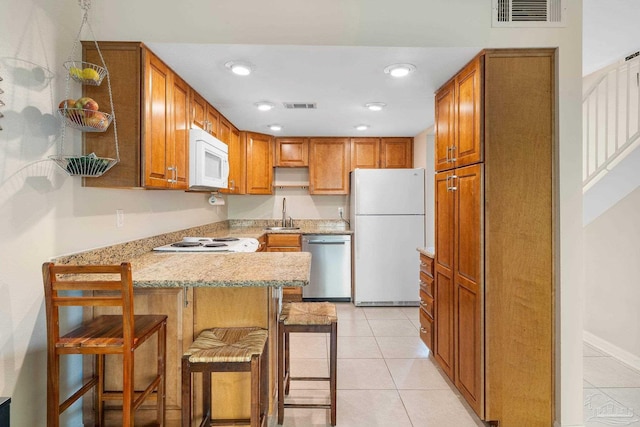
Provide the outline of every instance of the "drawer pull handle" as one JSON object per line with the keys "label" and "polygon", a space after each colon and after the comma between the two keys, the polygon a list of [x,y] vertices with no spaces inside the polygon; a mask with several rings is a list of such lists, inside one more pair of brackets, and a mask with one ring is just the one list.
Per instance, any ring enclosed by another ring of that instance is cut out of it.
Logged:
{"label": "drawer pull handle", "polygon": [[428,265],[425,263],[421,262],[420,265],[420,267],[425,267]]}
{"label": "drawer pull handle", "polygon": [[421,327],[420,330],[421,333],[426,334],[427,332],[427,330],[425,328]]}
{"label": "drawer pull handle", "polygon": [[420,300],[420,305],[423,307],[427,307],[427,305],[424,300]]}

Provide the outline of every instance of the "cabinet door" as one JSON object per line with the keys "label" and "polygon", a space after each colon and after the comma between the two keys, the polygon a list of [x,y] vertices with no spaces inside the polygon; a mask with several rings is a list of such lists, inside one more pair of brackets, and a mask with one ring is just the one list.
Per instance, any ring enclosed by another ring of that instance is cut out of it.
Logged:
{"label": "cabinet door", "polygon": [[482,114],[482,67],[483,61],[482,57],[478,57],[456,76],[456,111],[457,121],[455,143],[455,148],[452,152],[456,166],[459,167],[481,162],[483,158],[483,152],[481,128]]}
{"label": "cabinet door", "polygon": [[247,164],[246,175],[247,194],[272,194],[272,186],[273,168],[272,164],[273,158],[272,137],[268,135],[246,132],[246,159]]}
{"label": "cabinet door", "polygon": [[275,143],[275,166],[280,167],[304,167],[308,166],[308,138],[276,138]]}
{"label": "cabinet door", "polygon": [[380,138],[351,138],[351,165],[350,170],[353,170],[357,168],[366,168],[371,169],[380,167]]}
{"label": "cabinet door", "polygon": [[228,145],[230,139],[231,133],[233,126],[224,116],[220,115],[219,117],[219,121],[217,138]]}
{"label": "cabinet door", "polygon": [[246,147],[245,142],[242,138],[239,130],[232,126],[228,144],[229,154],[229,168],[228,193],[233,194],[245,194],[246,192],[245,176],[246,166]]}
{"label": "cabinet door", "polygon": [[220,115],[216,109],[209,104],[207,104],[206,117],[206,126],[207,126],[206,130],[211,134],[217,137],[218,136],[218,132]]}
{"label": "cabinet door", "polygon": [[172,150],[171,146],[170,111],[172,76],[170,69],[161,61],[147,50],[145,56],[145,112],[144,117],[145,123],[144,146],[144,186],[150,188],[165,188],[169,186],[169,180],[172,176],[171,165]]}
{"label": "cabinet door", "polygon": [[456,343],[455,382],[457,387],[477,414],[482,417],[484,412],[483,395],[483,355],[484,339],[483,332],[482,253],[482,167],[480,164],[456,169],[453,181],[455,200],[455,218],[454,283],[455,294],[454,295]]}
{"label": "cabinet door", "polygon": [[[301,234],[266,234],[267,250],[269,252],[301,252]],[[302,287],[283,287],[283,301],[302,301]]]}
{"label": "cabinet door", "polygon": [[239,180],[238,177],[245,158],[244,150],[240,146],[240,132],[221,114],[218,129],[218,139],[227,144],[229,152],[229,174],[228,187],[220,191],[233,194],[241,194],[238,187]]}
{"label": "cabinet door", "polygon": [[206,131],[206,116],[207,102],[196,92],[192,90],[191,103],[192,108],[191,111],[191,116],[192,124]]}
{"label": "cabinet door", "polygon": [[413,168],[413,138],[381,138],[380,151],[380,168]]}
{"label": "cabinet door", "polygon": [[435,98],[435,171],[441,171],[453,168],[451,148],[455,146],[455,81],[452,81],[437,92]]}
{"label": "cabinet door", "polygon": [[434,347],[434,356],[443,370],[450,379],[454,380],[454,289],[453,285],[454,239],[454,227],[455,223],[454,208],[455,202],[451,183],[453,172],[441,172],[436,174],[435,181],[435,190],[436,194],[435,207],[435,266],[434,296],[435,306],[434,314],[435,318]]}
{"label": "cabinet door", "polygon": [[175,75],[173,77],[171,111],[171,129],[173,152],[172,161],[172,165],[175,169],[171,187],[178,189],[188,189],[189,163],[189,127],[190,129],[189,114],[190,105],[189,96],[189,87],[184,80]]}
{"label": "cabinet door", "polygon": [[310,179],[310,194],[349,194],[349,164],[350,166],[349,149],[350,146],[348,138],[310,138],[310,157],[309,171]]}

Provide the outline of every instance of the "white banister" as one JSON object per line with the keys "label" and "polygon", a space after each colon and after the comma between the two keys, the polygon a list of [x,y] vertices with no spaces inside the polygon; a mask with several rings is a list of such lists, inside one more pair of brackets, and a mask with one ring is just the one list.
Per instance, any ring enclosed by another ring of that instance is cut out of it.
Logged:
{"label": "white banister", "polygon": [[616,164],[640,138],[640,57],[636,57],[606,72],[583,96],[583,184],[586,190]]}

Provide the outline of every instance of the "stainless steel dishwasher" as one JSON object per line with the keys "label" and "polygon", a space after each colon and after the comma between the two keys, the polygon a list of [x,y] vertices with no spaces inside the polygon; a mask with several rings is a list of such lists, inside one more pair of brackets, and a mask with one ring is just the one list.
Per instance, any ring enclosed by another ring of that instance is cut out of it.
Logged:
{"label": "stainless steel dishwasher", "polygon": [[317,234],[319,235],[302,235],[302,251],[312,253],[312,258],[309,285],[303,287],[303,299],[309,301],[351,301],[351,236],[349,235]]}

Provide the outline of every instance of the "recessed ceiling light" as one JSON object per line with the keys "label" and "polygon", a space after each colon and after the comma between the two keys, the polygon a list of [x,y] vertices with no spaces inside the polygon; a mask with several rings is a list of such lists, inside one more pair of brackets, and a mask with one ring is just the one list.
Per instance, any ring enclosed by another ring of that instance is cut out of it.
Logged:
{"label": "recessed ceiling light", "polygon": [[405,63],[406,64],[396,64],[390,65],[384,69],[384,72],[394,77],[404,77],[417,69],[414,65]]}
{"label": "recessed ceiling light", "polygon": [[277,124],[273,124],[268,126],[270,130],[275,131],[280,131],[282,130],[282,126]]}
{"label": "recessed ceiling light", "polygon": [[261,101],[254,104],[260,111],[268,111],[274,108],[275,106],[276,105],[272,103],[267,101]]}
{"label": "recessed ceiling light", "polygon": [[365,107],[372,111],[381,111],[386,105],[385,103],[379,102],[371,102],[373,103],[369,103],[365,104]]}
{"label": "recessed ceiling light", "polygon": [[251,74],[253,68],[250,63],[235,61],[230,61],[225,63],[225,67],[237,75],[244,76]]}
{"label": "recessed ceiling light", "polygon": [[356,126],[355,125],[355,129],[359,131],[363,131],[368,129],[369,127],[370,126],[363,124],[361,124]]}

